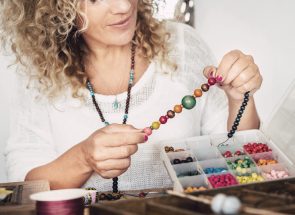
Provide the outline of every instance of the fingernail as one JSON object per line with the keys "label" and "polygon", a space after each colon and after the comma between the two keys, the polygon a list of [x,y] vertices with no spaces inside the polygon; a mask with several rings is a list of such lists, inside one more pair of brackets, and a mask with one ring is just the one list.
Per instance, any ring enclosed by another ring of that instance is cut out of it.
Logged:
{"label": "fingernail", "polygon": [[223,78],[221,75],[218,75],[216,78],[217,83],[218,82],[222,82]]}
{"label": "fingernail", "polygon": [[212,70],[209,75],[211,76],[209,77],[215,77],[213,76],[214,72]]}
{"label": "fingernail", "polygon": [[144,141],[147,142],[148,140],[148,136],[146,134],[144,137]]}

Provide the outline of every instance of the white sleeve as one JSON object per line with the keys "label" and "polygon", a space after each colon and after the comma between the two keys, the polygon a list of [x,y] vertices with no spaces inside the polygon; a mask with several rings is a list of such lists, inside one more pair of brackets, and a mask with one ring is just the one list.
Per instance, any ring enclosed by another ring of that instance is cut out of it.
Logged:
{"label": "white sleeve", "polygon": [[[207,81],[203,74],[203,71],[206,66],[216,66],[216,61],[210,49],[200,36],[197,30],[185,24],[181,24],[169,23],[168,30],[170,25],[170,31],[176,31],[171,38],[171,43],[177,44],[175,50],[170,54],[173,61],[176,62],[178,67],[177,76],[188,88],[192,92],[202,84],[207,82]],[[200,105],[196,108],[200,108],[201,114],[200,130],[201,135],[216,133],[222,133],[227,132],[228,106],[227,98],[224,92],[216,86],[212,86],[209,91],[204,94],[200,100]]]}
{"label": "white sleeve", "polygon": [[50,120],[49,120],[46,102],[39,97],[37,92],[26,87],[27,83],[26,78],[16,75],[13,89],[11,93],[10,122],[10,134],[5,151],[8,180],[11,181],[23,181],[27,173],[32,169],[50,162],[55,159],[57,154],[52,140],[51,131]]}

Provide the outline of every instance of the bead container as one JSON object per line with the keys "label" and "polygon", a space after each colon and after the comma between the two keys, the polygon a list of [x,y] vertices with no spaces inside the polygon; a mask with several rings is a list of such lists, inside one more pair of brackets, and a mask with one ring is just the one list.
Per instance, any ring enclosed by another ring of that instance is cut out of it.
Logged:
{"label": "bead container", "polygon": [[[262,132],[258,130],[237,132],[233,138],[227,140],[226,134],[221,134],[206,136],[194,137],[180,140],[164,141],[160,143],[162,149],[161,153],[163,161],[174,184],[174,190],[185,192],[201,192],[205,190],[216,189],[225,187],[240,186],[253,183],[259,183],[267,181],[280,180],[287,178],[295,177],[295,172],[293,163],[287,158],[273,142],[266,138]],[[182,149],[185,151],[170,151],[167,153],[167,147],[172,147],[175,149]],[[223,156],[228,150],[232,156]],[[224,142],[225,146],[217,147],[220,142]],[[247,150],[252,147],[253,143],[257,150]],[[184,161],[190,157],[190,162]],[[182,162],[175,162],[175,158]],[[241,153],[235,154],[238,150]]]}

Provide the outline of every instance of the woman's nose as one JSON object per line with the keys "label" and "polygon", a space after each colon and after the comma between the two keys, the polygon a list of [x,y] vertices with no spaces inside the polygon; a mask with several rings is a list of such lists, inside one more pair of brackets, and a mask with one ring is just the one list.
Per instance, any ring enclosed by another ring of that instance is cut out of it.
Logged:
{"label": "woman's nose", "polygon": [[115,14],[120,14],[127,13],[129,12],[131,7],[131,3],[130,0],[108,0],[110,4],[110,8],[112,13]]}

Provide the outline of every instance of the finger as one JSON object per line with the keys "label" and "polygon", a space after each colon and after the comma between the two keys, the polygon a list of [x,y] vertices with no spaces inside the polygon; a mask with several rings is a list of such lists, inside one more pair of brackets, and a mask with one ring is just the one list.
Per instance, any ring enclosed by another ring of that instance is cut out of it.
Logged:
{"label": "finger", "polygon": [[121,175],[129,169],[124,169],[126,170],[118,170],[102,171],[97,171],[97,172],[102,178],[109,179],[117,177]]}
{"label": "finger", "polygon": [[103,161],[97,162],[95,168],[95,170],[100,171],[104,171],[119,170],[123,170],[129,168],[129,167],[131,163],[131,158],[129,157],[130,158],[118,159],[111,159]]}
{"label": "finger", "polygon": [[95,144],[104,146],[109,147],[115,147],[127,145],[133,145],[137,144],[144,143],[146,139],[146,134],[142,132],[122,132],[120,133],[107,133],[103,135],[101,135],[99,139],[98,137],[95,143]]}
{"label": "finger", "polygon": [[112,133],[129,132],[140,132],[144,131],[142,129],[138,129],[131,125],[125,124],[113,124],[106,126],[103,130],[105,131],[103,132]]}
{"label": "finger", "polygon": [[241,86],[237,88],[238,91],[243,94],[249,91],[251,93],[256,90],[259,89],[260,85],[261,85],[261,81],[260,74],[256,74],[255,76],[246,83]]}
{"label": "finger", "polygon": [[129,157],[137,152],[138,148],[138,146],[136,145],[125,145],[127,146],[111,147],[104,147],[98,151],[94,152],[93,159],[96,161],[102,161],[110,159],[123,159]]}
{"label": "finger", "polygon": [[235,50],[226,54],[222,59],[217,69],[216,76],[216,78],[220,79],[221,81],[222,82],[226,80],[227,79],[227,75],[229,72],[234,63],[241,57],[244,55],[241,51],[237,50]]}
{"label": "finger", "polygon": [[234,88],[238,88],[240,87],[251,80],[258,72],[255,67],[254,69],[253,66],[249,66],[251,67],[248,67],[239,74],[231,83],[231,84]]}
{"label": "finger", "polygon": [[216,71],[217,73],[217,68],[213,66],[207,66],[203,71],[203,72],[204,75],[207,79],[211,77],[215,77]]}
{"label": "finger", "polygon": [[240,73],[247,69],[249,67],[253,68],[253,65],[255,65],[251,60],[250,62],[250,57],[246,56],[242,56],[234,63],[228,73],[226,78],[223,83],[224,84],[226,85],[229,84],[238,77]]}

